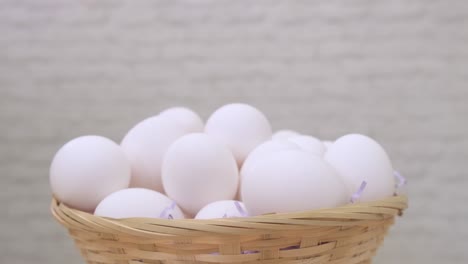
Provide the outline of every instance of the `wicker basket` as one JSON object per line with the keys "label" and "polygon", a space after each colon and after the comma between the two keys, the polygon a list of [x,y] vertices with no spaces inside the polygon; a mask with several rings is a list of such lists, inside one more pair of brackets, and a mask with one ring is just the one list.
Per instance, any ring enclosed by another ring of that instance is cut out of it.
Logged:
{"label": "wicker basket", "polygon": [[55,218],[68,229],[87,263],[152,263],[177,264],[200,263],[206,264],[219,263],[270,264],[270,263],[301,264],[327,263],[342,264],[369,263],[394,220],[407,206],[407,198],[403,196],[395,196],[380,201],[352,204],[337,208],[285,214],[275,214],[244,218],[229,218],[210,220],[196,220],[190,219],[176,220],[136,218],[128,219],[112,219],[100,217],[69,208],[56,200],[52,201],[51,209]]}

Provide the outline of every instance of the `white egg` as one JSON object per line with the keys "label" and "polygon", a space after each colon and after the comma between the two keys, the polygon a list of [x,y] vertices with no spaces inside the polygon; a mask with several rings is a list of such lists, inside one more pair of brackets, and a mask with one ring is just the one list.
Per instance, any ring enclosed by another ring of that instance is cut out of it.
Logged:
{"label": "white egg", "polygon": [[294,143],[299,146],[299,148],[309,153],[320,156],[323,156],[325,152],[325,147],[323,143],[315,137],[303,135],[299,135],[301,136],[296,136],[288,138],[287,140]]}
{"label": "white egg", "polygon": [[161,178],[161,168],[164,155],[170,145],[176,140],[187,133],[196,132],[197,126],[191,127],[183,127],[174,124],[175,121],[167,117],[154,116],[143,120],[131,129],[124,138],[121,143],[122,148],[129,160],[132,168],[131,187],[139,187],[156,190],[163,193]]}
{"label": "white egg", "polygon": [[212,202],[220,200],[228,200],[234,198],[238,185],[238,169],[234,158],[228,148],[223,144],[205,134],[199,133],[193,133],[182,137],[173,143],[168,150],[165,156],[162,169],[162,177],[164,188],[169,197],[175,200],[180,207],[186,212],[194,215],[204,206]]}
{"label": "white egg", "polygon": [[238,194],[236,195],[236,199],[241,199],[241,190],[242,184],[241,184],[243,176],[251,167],[255,165],[256,160],[260,159],[269,154],[275,152],[284,150],[288,150],[299,149],[297,145],[291,142],[284,140],[270,140],[263,143],[258,146],[248,155],[243,164],[241,168],[240,174]]}
{"label": "white egg", "polygon": [[247,216],[247,212],[245,206],[242,202],[233,200],[224,200],[222,201],[217,201],[209,204],[202,208],[196,215],[195,219],[207,219],[224,218],[239,217],[243,217]]}
{"label": "white egg", "polygon": [[129,188],[112,193],[99,203],[94,214],[100,216],[114,218],[134,218],[136,217],[147,218],[182,219],[184,215],[178,206],[171,199],[160,193],[152,190],[141,188]]}
{"label": "white egg", "polygon": [[270,124],[265,115],[255,108],[249,105],[236,103],[237,104],[228,104],[216,110],[209,118],[205,127],[205,132],[209,135],[215,138],[221,142],[227,145],[232,152],[239,166],[240,166],[250,152],[258,145],[267,140],[271,139],[272,133],[272,129]]}
{"label": "white egg", "polygon": [[92,212],[103,198],[111,193],[128,187],[130,180],[130,165],[119,145],[109,139],[99,136],[83,136],[74,139],[65,144],[56,154],[52,162],[50,169],[50,182],[53,193],[58,200],[74,208],[88,212]]}
{"label": "white egg", "polygon": [[301,150],[286,150],[273,153],[257,161],[254,167],[246,172],[242,181],[242,195],[243,201],[249,213],[255,215],[270,213],[283,213],[324,208],[334,207],[346,204],[349,200],[350,195],[344,184],[333,168],[320,157],[311,155]]}
{"label": "white egg", "polygon": [[292,130],[284,129],[283,130],[279,130],[275,132],[272,136],[272,139],[275,140],[286,140],[291,137],[297,136],[301,135],[297,132]]}
{"label": "white egg", "polygon": [[353,192],[357,190],[364,180],[367,184],[359,201],[370,201],[392,196],[394,192],[395,182],[392,165],[390,160],[384,149],[375,141],[367,136],[356,134],[350,134],[339,138],[334,142],[325,155],[325,160],[329,163],[336,169],[343,179],[349,190]]}
{"label": "white egg", "polygon": [[300,149],[297,145],[293,143],[288,141],[274,140],[270,140],[263,143],[258,146],[250,153],[245,160],[241,168],[241,175],[251,168],[255,162],[257,160],[271,153],[278,151]]}
{"label": "white egg", "polygon": [[190,109],[185,107],[173,107],[165,110],[160,113],[159,117],[167,119],[183,129],[188,133],[193,132],[200,132],[204,130],[204,125],[202,120],[199,115]]}
{"label": "white egg", "polygon": [[289,150],[300,149],[297,145],[291,142],[284,140],[270,140],[263,143],[258,146],[248,155],[243,164],[241,168],[240,175],[240,183],[238,193],[236,197],[241,198],[241,190],[242,184],[241,184],[243,176],[249,170],[255,165],[256,161],[270,154],[271,153],[285,150]]}

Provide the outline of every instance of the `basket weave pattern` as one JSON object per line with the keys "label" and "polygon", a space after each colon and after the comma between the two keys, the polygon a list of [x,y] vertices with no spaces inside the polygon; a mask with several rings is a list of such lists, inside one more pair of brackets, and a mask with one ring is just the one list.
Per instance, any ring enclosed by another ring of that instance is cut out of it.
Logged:
{"label": "basket weave pattern", "polygon": [[138,218],[126,219],[112,219],[100,217],[69,208],[56,200],[52,201],[51,209],[55,218],[67,228],[87,263],[125,264],[130,263],[185,264],[241,263],[246,264],[268,264],[272,263],[299,264],[331,263],[340,264],[369,263],[394,220],[407,206],[407,198],[403,196],[396,196],[375,202],[352,204],[337,208],[316,210],[305,212],[282,214],[274,214],[242,218],[230,218],[207,220],[195,220],[191,219],[175,220]]}

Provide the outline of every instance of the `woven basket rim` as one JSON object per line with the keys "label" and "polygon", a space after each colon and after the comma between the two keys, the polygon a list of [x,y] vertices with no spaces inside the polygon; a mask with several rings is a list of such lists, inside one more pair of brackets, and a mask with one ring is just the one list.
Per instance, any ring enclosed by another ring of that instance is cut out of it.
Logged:
{"label": "woven basket rim", "polygon": [[55,219],[61,224],[71,230],[75,229],[113,233],[123,233],[136,236],[151,238],[162,238],[170,236],[185,236],[228,235],[240,235],[251,234],[256,232],[288,230],[292,231],[306,228],[315,228],[369,225],[378,224],[385,220],[401,214],[408,206],[408,198],[404,194],[375,201],[350,204],[339,207],[289,213],[280,213],[238,218],[202,219],[170,219],[148,218],[134,218],[116,219],[98,216],[70,208],[53,197],[51,205],[51,211]]}

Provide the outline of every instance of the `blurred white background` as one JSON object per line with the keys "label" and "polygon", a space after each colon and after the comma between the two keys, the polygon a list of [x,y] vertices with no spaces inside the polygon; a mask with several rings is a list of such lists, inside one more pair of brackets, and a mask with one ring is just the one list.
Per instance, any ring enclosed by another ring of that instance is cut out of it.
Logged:
{"label": "blurred white background", "polygon": [[119,141],[131,126],[169,106],[180,105],[191,107],[204,117],[224,103],[243,102],[252,104],[266,113],[276,129],[290,128],[325,139],[333,139],[346,133],[357,132],[370,135],[383,144],[393,159],[394,166],[409,179],[410,209],[393,227],[374,263],[467,263],[468,231],[465,224],[468,218],[466,161],[468,157],[468,1],[376,1],[368,0],[346,1],[270,1],[226,0],[144,1],[0,0],[0,205],[3,212],[0,218],[0,263],[83,263],[64,229],[52,219],[48,208],[51,197],[48,184],[48,166],[56,150],[65,142],[79,135],[100,134]]}

